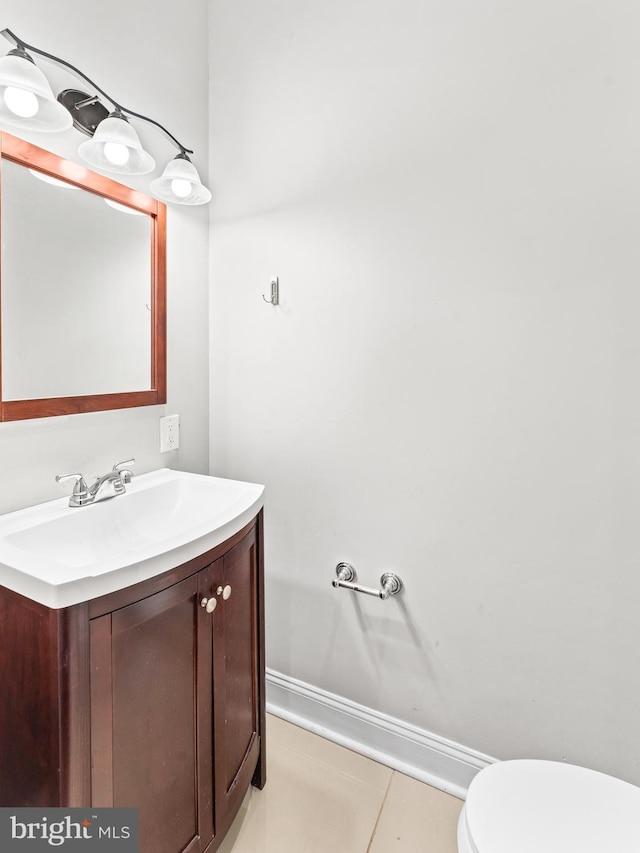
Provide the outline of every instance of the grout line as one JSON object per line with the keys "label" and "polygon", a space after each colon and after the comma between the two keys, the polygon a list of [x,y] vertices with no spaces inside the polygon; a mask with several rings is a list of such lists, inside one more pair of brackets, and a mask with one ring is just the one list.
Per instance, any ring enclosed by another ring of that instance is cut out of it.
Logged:
{"label": "grout line", "polygon": [[383,798],[370,838],[369,843],[367,847],[366,853],[370,853],[371,848],[383,810],[384,809],[395,771],[392,770],[388,785]]}

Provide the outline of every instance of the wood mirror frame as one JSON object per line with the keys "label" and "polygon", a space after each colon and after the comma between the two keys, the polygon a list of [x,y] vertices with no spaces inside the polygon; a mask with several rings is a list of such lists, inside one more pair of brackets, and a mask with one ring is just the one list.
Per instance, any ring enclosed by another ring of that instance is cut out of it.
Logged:
{"label": "wood mirror frame", "polygon": [[[162,202],[96,173],[75,162],[69,161],[5,132],[0,132],[0,188],[2,160],[8,160],[28,168],[32,168],[102,197],[131,207],[150,216],[151,298],[149,307],[151,314],[151,376],[148,390],[114,393],[18,400],[3,400],[2,395],[2,354],[0,326],[0,421],[10,421],[160,404],[166,403],[166,207]],[[0,289],[0,312],[2,294]]]}

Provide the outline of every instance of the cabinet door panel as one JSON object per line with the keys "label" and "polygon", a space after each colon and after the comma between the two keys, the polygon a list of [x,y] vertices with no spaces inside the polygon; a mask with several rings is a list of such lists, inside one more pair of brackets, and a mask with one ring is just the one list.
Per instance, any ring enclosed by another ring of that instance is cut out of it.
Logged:
{"label": "cabinet door panel", "polygon": [[[195,688],[197,673],[197,627],[199,616],[197,578],[194,576],[161,592],[114,612],[111,616],[111,647],[108,654],[104,648],[104,631],[100,624],[105,617],[95,620],[92,626],[92,661],[102,672],[96,672],[92,684],[99,693],[99,683],[109,681],[111,689],[110,716],[102,709],[97,730],[91,734],[95,743],[112,739],[112,758],[94,754],[93,778],[105,773],[112,778],[112,805],[117,806],[137,806],[140,810],[141,853],[175,853],[188,847],[198,838],[196,723],[198,708]],[[110,723],[111,735],[99,731]],[[110,674],[103,671],[109,665]]]}
{"label": "cabinet door panel", "polygon": [[59,651],[57,645],[58,631],[57,612],[3,589],[0,601],[0,685],[2,696],[0,700],[0,806],[60,806],[59,779],[60,755],[58,676]]}
{"label": "cabinet door panel", "polygon": [[244,760],[252,738],[256,731],[256,716],[253,656],[254,650],[254,621],[251,617],[253,605],[253,591],[249,576],[250,566],[245,554],[232,565],[224,567],[224,581],[232,586],[232,596],[224,603],[225,643],[225,737],[226,760],[225,773],[227,790],[231,787]]}
{"label": "cabinet door panel", "polygon": [[223,558],[222,571],[217,568],[213,575],[219,587],[231,586],[231,595],[226,601],[220,593],[216,614],[214,653],[215,681],[214,702],[216,748],[216,801],[224,806],[224,825],[230,822],[238,809],[256,763],[259,749],[258,718],[257,600],[256,585],[257,559],[255,528]]}

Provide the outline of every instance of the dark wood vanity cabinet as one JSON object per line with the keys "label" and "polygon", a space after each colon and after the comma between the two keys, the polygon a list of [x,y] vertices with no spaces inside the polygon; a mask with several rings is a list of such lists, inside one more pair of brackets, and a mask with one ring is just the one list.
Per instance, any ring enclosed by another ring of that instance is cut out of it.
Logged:
{"label": "dark wood vanity cabinet", "polygon": [[0,709],[0,806],[137,806],[140,810],[141,853],[213,853],[222,841],[251,783],[261,788],[265,782],[262,515],[219,547],[165,574],[104,597],[55,612],[4,589],[0,605],[0,618],[9,622],[0,631],[1,688],[13,703]]}

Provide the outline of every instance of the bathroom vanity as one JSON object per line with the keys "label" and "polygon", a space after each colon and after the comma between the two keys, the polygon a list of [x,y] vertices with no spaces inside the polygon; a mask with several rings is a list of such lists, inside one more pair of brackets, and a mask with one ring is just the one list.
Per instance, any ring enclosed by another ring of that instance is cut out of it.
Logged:
{"label": "bathroom vanity", "polygon": [[[261,789],[265,782],[264,602],[262,501],[251,498],[227,513],[235,521],[218,522],[214,538],[192,528],[175,547],[155,546],[165,563],[138,561],[138,581],[124,586],[111,579],[117,588],[64,606],[51,606],[4,585],[0,589],[0,806],[132,806],[140,808],[140,853],[214,852],[221,843],[251,783]],[[14,583],[8,560],[21,532],[13,528],[5,534],[0,527],[0,579]],[[104,517],[96,517],[111,526],[137,507],[128,494],[105,503]],[[172,485],[152,515],[180,512],[179,487]],[[98,506],[61,513],[64,523],[92,525]],[[212,546],[166,569],[170,555],[190,554],[203,544]],[[144,546],[131,533],[126,549],[132,554]],[[76,599],[82,592],[67,576],[66,585]],[[216,479],[182,475],[191,481]],[[121,569],[131,579],[128,565]]]}

